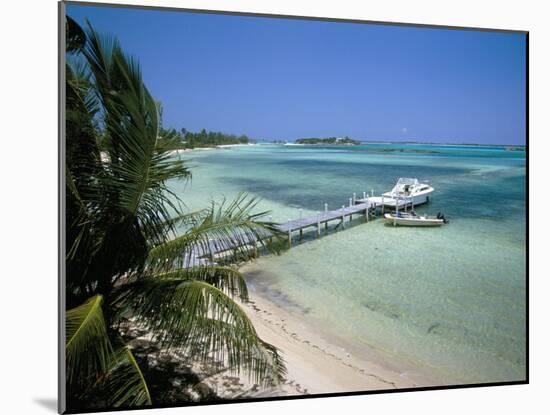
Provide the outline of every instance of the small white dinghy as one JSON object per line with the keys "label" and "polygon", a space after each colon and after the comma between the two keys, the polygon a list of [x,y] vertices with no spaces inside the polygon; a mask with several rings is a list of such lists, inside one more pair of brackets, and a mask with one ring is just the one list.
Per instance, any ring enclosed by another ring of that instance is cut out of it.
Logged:
{"label": "small white dinghy", "polygon": [[418,215],[414,212],[403,213],[399,211],[395,213],[387,213],[384,215],[386,222],[394,225],[395,226],[440,226],[449,222],[440,212],[437,216],[422,215]]}

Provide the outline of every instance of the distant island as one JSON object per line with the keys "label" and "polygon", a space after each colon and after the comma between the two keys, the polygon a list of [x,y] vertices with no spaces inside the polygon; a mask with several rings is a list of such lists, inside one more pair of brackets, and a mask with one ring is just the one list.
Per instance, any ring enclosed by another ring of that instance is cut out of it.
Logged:
{"label": "distant island", "polygon": [[220,145],[225,145],[248,144],[255,143],[255,140],[251,139],[245,135],[237,135],[218,132],[207,131],[203,128],[199,133],[193,133],[186,130],[183,134],[183,140],[187,148],[208,147],[214,147]]}
{"label": "distant island", "polygon": [[165,141],[167,146],[168,145],[175,150],[184,149],[203,148],[216,147],[222,145],[227,145],[250,144],[257,142],[245,135],[237,135],[220,132],[210,131],[203,129],[199,132],[193,132],[189,131],[182,127],[179,132],[176,129],[162,130],[160,134],[160,139]]}
{"label": "distant island", "polygon": [[[229,145],[237,145],[256,144],[257,140],[249,137],[243,134],[239,135],[215,131],[209,131],[202,129],[198,132],[193,132],[181,127],[179,131],[174,128],[168,129],[161,128],[159,136],[159,141],[163,141],[165,146],[177,150],[200,148],[210,148]],[[526,152],[526,146],[522,145],[485,144],[467,143],[440,143],[416,141],[394,141],[386,142],[365,140],[361,141],[346,137],[331,137],[323,138],[313,137],[296,139],[293,143],[301,145],[350,145],[373,144],[409,144],[432,145],[446,145],[465,146],[488,147],[503,147],[507,151]],[[392,148],[384,148],[373,151],[388,153],[440,153],[436,150]],[[269,142],[273,144],[289,144],[288,140],[280,139],[272,140],[260,139],[261,142]]]}
{"label": "distant island", "polygon": [[343,138],[332,137],[326,138],[304,138],[298,139],[294,142],[297,144],[318,145],[318,144],[341,145],[360,145],[361,143],[360,141],[351,139],[347,136]]}

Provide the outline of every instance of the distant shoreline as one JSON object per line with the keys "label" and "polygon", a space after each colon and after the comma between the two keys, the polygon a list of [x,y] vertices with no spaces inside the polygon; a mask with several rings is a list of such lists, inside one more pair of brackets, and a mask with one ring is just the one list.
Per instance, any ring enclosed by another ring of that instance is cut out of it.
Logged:
{"label": "distant shoreline", "polygon": [[203,146],[191,148],[185,148],[173,150],[168,153],[171,155],[176,155],[182,153],[184,153],[196,151],[202,151],[220,149],[236,147],[242,147],[255,146],[259,144],[253,143],[249,143],[247,144],[233,144],[219,145]]}
{"label": "distant shoreline", "polygon": [[[498,144],[466,143],[449,143],[427,142],[403,141],[371,141],[357,140],[361,144],[401,145],[431,145],[446,146],[469,147],[503,147],[508,148],[513,147],[527,149],[527,144]],[[265,145],[269,144],[276,145],[306,146],[311,145],[340,145],[338,144],[325,144],[323,143],[309,144],[290,142],[277,142],[277,140],[271,141],[261,141],[256,144],[261,145]]]}
{"label": "distant shoreline", "polygon": [[[336,148],[347,147],[354,147],[358,145],[366,145],[370,144],[383,145],[416,145],[429,146],[456,147],[500,148],[502,148],[507,151],[516,152],[526,152],[528,146],[524,145],[508,145],[486,144],[463,144],[441,143],[402,142],[387,142],[361,141],[360,144],[314,143],[315,144],[287,142],[286,143],[278,142],[261,141],[261,142],[242,144],[232,144],[216,145],[177,149],[170,152],[170,156],[195,151],[205,151],[219,149],[229,149],[235,147],[247,147],[271,145],[278,146],[314,147],[332,147]],[[395,152],[409,152],[402,150],[392,150],[390,149],[382,152],[392,153]],[[409,151],[421,153],[427,152],[432,153],[439,153],[436,151],[425,151],[421,150],[415,151]]]}

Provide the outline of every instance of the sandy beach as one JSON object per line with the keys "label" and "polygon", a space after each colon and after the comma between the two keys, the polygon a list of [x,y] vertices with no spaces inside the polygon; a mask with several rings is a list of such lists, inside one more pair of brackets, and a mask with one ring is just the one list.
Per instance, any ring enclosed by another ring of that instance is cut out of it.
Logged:
{"label": "sandy beach", "polygon": [[231,144],[217,145],[216,148],[225,148],[240,147],[255,146],[258,144],[254,143],[244,143],[242,144]]}
{"label": "sandy beach", "polygon": [[321,334],[313,327],[309,326],[297,316],[286,311],[278,305],[261,296],[256,292],[251,292],[251,303],[243,306],[261,338],[277,347],[282,352],[287,368],[287,378],[285,383],[270,391],[259,391],[258,396],[270,396],[304,394],[314,394],[410,388],[442,384],[428,375],[403,366],[401,362],[396,365],[377,351],[365,349],[358,354],[344,348],[333,339],[329,339]]}
{"label": "sandy beach", "polygon": [[225,149],[235,147],[239,147],[254,146],[258,144],[255,144],[250,143],[248,144],[233,144],[221,145],[217,145],[210,147],[203,147],[189,148],[174,150],[168,153],[168,154],[172,156],[184,153],[194,152],[201,151],[207,151],[219,149]]}

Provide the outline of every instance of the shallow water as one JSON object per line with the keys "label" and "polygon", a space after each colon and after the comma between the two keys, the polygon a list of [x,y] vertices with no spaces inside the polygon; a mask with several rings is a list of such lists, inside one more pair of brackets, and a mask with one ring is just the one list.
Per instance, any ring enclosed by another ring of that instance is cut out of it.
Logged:
{"label": "shallow water", "polygon": [[525,298],[526,294],[525,203],[525,153],[493,147],[390,144],[369,144],[358,146],[286,146],[264,145],[185,153],[182,157],[193,166],[193,181],[186,184],[179,182],[172,185],[190,209],[205,207],[211,199],[230,198],[243,191],[262,199],[260,208],[272,211],[273,220],[282,221],[298,217],[300,208],[307,215],[324,209],[325,202],[332,210],[346,204],[353,193],[389,191],[398,177],[416,177],[430,182],[435,189],[429,205],[416,209],[421,212],[442,212],[452,220],[443,228],[393,228],[378,220],[367,223],[359,217],[344,231],[330,229],[322,239],[309,234],[280,256],[264,256],[246,268],[250,283],[257,289],[272,294],[272,298],[326,333],[342,339],[353,352],[360,353],[364,346],[374,347],[409,364],[430,370],[444,383],[471,383],[520,380],[525,378]]}

